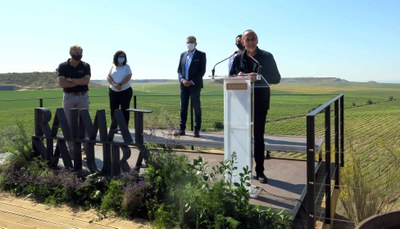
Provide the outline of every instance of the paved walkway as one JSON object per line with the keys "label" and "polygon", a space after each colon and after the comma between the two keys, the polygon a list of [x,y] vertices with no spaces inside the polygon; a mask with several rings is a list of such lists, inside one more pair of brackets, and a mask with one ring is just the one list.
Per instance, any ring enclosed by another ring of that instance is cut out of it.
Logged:
{"label": "paved walkway", "polygon": [[51,207],[47,205],[35,203],[27,198],[17,198],[9,194],[4,193],[0,193],[0,228],[20,229],[37,228],[53,229],[78,228],[99,229],[122,228],[138,228],[142,229],[153,228],[148,224],[150,223],[137,220],[133,221],[123,220],[119,218],[104,218],[97,214],[95,210],[83,211],[75,211],[68,207]]}

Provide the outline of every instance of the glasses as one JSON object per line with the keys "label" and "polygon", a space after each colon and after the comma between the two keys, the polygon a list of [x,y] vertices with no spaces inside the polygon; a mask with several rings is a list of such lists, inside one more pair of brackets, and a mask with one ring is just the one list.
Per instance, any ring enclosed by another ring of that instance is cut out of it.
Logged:
{"label": "glasses", "polygon": [[245,41],[246,42],[256,41],[257,40],[256,37],[252,37],[250,38],[246,38]]}

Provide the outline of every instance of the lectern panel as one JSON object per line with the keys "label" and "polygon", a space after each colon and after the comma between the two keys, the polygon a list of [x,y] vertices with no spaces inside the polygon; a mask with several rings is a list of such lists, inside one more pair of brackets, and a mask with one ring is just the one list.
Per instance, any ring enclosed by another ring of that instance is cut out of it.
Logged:
{"label": "lectern panel", "polygon": [[[250,80],[239,79],[235,78],[225,78],[224,81],[224,156],[225,160],[230,159],[233,153],[235,152],[237,156],[237,164],[238,170],[236,174],[243,172],[243,167],[248,166],[251,171],[252,167],[252,145],[251,132],[252,126],[251,117],[252,113],[251,108],[251,84]],[[239,182],[240,177],[238,175],[231,178],[235,182]]]}

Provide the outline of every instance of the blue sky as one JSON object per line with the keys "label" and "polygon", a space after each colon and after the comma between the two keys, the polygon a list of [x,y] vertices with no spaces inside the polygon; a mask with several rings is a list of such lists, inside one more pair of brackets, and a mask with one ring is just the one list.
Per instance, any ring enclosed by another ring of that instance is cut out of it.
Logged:
{"label": "blue sky", "polygon": [[[92,69],[92,79],[105,79],[112,63],[113,54],[118,50],[125,50],[135,79],[177,79],[177,69],[180,53],[186,50],[186,36],[193,35],[197,37],[198,44],[197,48],[207,53],[207,71],[204,78],[208,78],[215,63],[225,58],[236,50],[234,43],[235,36],[247,29],[254,29],[258,35],[260,48],[271,52],[274,56],[282,77],[309,77],[332,76],[359,82],[371,81],[386,82],[400,81],[400,1],[396,0],[259,0],[248,1],[206,0],[188,1],[174,0],[155,0],[151,1],[121,0],[108,1],[104,0],[20,0],[6,1],[2,0],[0,11],[1,34],[0,39],[0,73],[13,72],[54,71],[59,63],[69,59],[69,47],[75,43],[84,47],[83,60],[89,63]],[[216,66],[216,75],[227,75],[227,62]]]}

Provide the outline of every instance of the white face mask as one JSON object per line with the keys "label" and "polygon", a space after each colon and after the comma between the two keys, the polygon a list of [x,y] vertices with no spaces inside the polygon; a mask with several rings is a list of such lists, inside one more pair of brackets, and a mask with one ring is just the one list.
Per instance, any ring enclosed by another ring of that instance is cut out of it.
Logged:
{"label": "white face mask", "polygon": [[187,46],[188,50],[191,51],[195,48],[195,43],[188,43]]}

